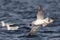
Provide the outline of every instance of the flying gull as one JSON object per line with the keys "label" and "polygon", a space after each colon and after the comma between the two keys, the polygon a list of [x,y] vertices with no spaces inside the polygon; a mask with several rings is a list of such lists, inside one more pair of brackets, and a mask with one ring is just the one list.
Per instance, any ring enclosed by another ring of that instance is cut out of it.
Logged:
{"label": "flying gull", "polygon": [[38,8],[37,19],[30,24],[33,24],[34,26],[31,30],[28,35],[34,35],[34,34],[41,25],[44,26],[46,26],[54,21],[54,20],[48,17],[44,19],[44,15],[42,6],[41,6]]}

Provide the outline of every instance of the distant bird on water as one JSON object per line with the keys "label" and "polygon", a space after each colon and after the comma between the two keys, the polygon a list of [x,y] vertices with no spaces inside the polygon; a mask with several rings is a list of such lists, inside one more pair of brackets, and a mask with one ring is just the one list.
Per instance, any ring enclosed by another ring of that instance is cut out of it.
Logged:
{"label": "distant bird on water", "polygon": [[13,25],[15,23],[6,23],[3,21],[1,21],[2,28],[3,27],[7,26],[6,25],[6,24]]}
{"label": "distant bird on water", "polygon": [[10,26],[9,24],[6,24],[7,30],[18,30],[19,27],[17,26],[12,26],[14,25]]}
{"label": "distant bird on water", "polygon": [[14,27],[14,22],[13,24],[11,23],[12,24],[6,23],[3,21],[1,21],[2,27],[7,27],[7,30],[17,30],[19,27],[15,25]]}
{"label": "distant bird on water", "polygon": [[34,35],[34,34],[41,25],[44,26],[46,26],[54,21],[54,20],[48,17],[44,19],[43,9],[41,5],[38,9],[37,19],[30,24],[34,25],[34,26],[31,30],[28,35],[32,35],[30,36]]}

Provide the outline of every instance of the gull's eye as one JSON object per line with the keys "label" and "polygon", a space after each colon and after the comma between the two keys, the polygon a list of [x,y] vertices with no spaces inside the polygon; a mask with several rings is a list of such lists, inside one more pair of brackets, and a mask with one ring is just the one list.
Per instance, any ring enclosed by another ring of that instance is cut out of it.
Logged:
{"label": "gull's eye", "polygon": [[50,22],[50,18],[49,17],[48,22]]}

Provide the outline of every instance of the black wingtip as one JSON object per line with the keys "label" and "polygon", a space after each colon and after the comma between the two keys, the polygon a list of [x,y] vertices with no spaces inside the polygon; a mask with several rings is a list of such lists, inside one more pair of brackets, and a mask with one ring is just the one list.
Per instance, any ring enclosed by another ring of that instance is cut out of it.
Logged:
{"label": "black wingtip", "polygon": [[38,10],[40,10],[38,11],[43,10],[42,5],[39,5]]}

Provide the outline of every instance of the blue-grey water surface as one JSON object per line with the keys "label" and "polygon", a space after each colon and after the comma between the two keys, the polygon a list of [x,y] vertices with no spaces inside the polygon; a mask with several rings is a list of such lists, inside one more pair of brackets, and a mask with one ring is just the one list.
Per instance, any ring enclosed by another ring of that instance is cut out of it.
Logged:
{"label": "blue-grey water surface", "polygon": [[[17,26],[21,27],[17,30],[15,31],[8,31],[5,27],[3,28],[0,24],[0,40],[60,40],[60,0],[0,0],[0,21],[2,21],[2,20],[6,22],[4,23],[15,23],[19,25]],[[45,18],[48,17],[50,17],[54,19],[55,21],[51,24],[50,24],[46,27],[40,27],[36,33],[35,32],[35,36],[31,37],[28,37],[27,34],[31,29],[33,26],[29,26],[29,22],[30,23],[34,20],[36,19],[37,10],[40,4],[41,5],[42,5],[44,12]]]}

